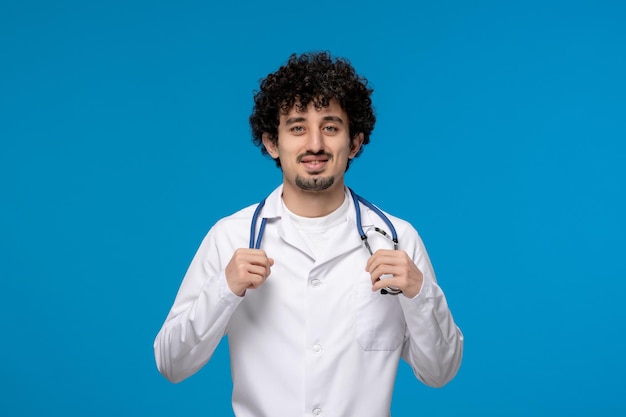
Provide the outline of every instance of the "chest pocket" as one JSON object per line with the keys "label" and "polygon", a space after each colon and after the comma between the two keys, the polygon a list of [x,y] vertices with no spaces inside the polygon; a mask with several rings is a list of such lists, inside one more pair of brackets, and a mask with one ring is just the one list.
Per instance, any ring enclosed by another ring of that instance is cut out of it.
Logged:
{"label": "chest pocket", "polygon": [[401,345],[404,339],[406,325],[402,310],[396,295],[383,295],[378,292],[372,292],[370,283],[366,282],[358,285],[356,297],[356,338],[361,347],[367,351],[394,351]]}

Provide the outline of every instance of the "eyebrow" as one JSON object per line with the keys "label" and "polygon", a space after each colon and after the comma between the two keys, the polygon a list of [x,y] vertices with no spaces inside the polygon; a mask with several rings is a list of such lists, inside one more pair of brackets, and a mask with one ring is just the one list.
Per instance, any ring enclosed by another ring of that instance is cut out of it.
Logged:
{"label": "eyebrow", "polygon": [[289,125],[306,121],[306,118],[302,117],[290,117],[292,118],[288,118],[285,122],[285,125]]}
{"label": "eyebrow", "polygon": [[[285,122],[285,125],[289,125],[297,123],[305,122],[307,118],[299,116],[301,117],[292,117],[288,118]],[[330,121],[338,123],[343,125],[344,123],[343,119],[337,116],[325,116],[321,119],[324,121]]]}
{"label": "eyebrow", "polygon": [[332,121],[336,122],[340,124],[342,124],[344,123],[343,119],[337,116],[326,116],[322,119],[325,121]]}

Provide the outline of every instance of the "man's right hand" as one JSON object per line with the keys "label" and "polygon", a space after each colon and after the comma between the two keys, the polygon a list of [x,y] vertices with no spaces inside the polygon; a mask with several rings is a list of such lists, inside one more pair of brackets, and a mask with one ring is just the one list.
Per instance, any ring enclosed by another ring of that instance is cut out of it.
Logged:
{"label": "man's right hand", "polygon": [[270,267],[274,264],[274,260],[267,257],[265,251],[258,249],[244,249],[242,248],[235,251],[225,270],[227,283],[232,292],[239,296],[244,296],[246,290],[257,288],[263,284],[271,272]]}

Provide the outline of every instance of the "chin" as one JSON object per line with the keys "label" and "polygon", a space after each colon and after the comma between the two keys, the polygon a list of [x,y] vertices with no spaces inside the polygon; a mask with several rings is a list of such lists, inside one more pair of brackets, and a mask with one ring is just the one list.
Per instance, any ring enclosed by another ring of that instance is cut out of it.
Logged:
{"label": "chin", "polygon": [[327,177],[306,177],[296,176],[295,183],[298,188],[305,191],[323,191],[331,188],[335,182],[335,178],[333,176]]}

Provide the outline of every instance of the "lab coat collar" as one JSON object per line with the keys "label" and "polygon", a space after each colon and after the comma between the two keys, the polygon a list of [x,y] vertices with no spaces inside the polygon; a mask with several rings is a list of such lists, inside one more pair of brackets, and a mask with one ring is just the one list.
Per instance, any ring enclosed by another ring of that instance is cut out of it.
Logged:
{"label": "lab coat collar", "polygon": [[[263,209],[263,217],[270,219],[275,218],[282,218],[285,214],[282,200],[283,184],[279,184],[267,197],[265,206]],[[373,225],[376,217],[376,213],[372,213],[370,209],[359,203],[359,208],[361,212],[363,226]],[[349,221],[354,222],[354,226],[356,229],[356,214],[355,207],[347,187],[344,187],[346,196],[350,201],[351,208],[349,212]]]}
{"label": "lab coat collar", "polygon": [[282,199],[283,185],[281,184],[276,188],[266,197],[265,204],[263,208],[262,217],[269,219],[281,218],[284,214]]}
{"label": "lab coat collar", "polygon": [[[290,218],[286,213],[282,200],[283,185],[281,184],[271,193],[267,196],[265,206],[263,209],[262,217],[267,218],[269,222],[278,221],[277,227],[280,237],[287,243],[297,248],[306,253],[312,258],[314,257],[301,235],[296,229]],[[336,242],[333,242],[332,249],[319,259],[318,262],[325,262],[342,255],[362,245],[362,242],[356,226],[356,209],[349,192],[346,187],[345,193],[350,202],[350,209],[348,213],[347,221],[341,226],[342,230],[340,232],[343,237]],[[361,212],[362,226],[366,227],[374,224],[373,219],[376,215],[372,213],[370,209],[359,203],[358,208]]]}
{"label": "lab coat collar", "polygon": [[268,224],[276,223],[277,230],[280,237],[284,242],[307,254],[310,258],[315,258],[301,235],[294,226],[289,215],[285,212],[285,208],[282,201],[283,186],[281,183],[273,192],[269,194],[265,201],[265,205],[262,211],[262,217],[268,219]]}

